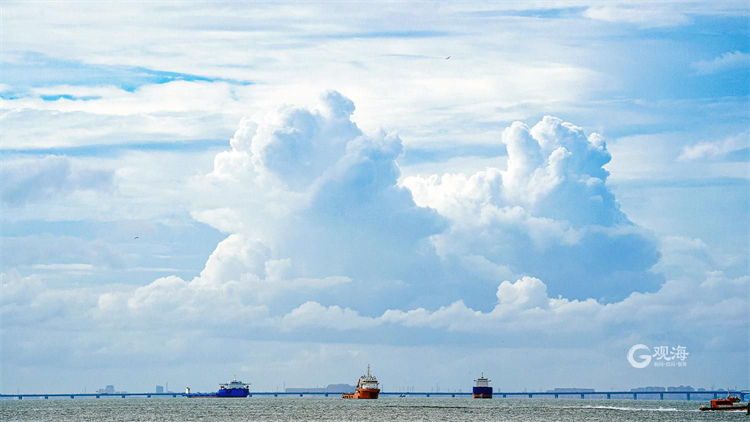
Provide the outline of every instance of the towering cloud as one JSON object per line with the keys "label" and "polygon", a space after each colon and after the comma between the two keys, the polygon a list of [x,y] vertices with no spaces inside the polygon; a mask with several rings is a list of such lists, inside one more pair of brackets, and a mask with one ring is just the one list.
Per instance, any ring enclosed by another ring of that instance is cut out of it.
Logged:
{"label": "towering cloud", "polygon": [[[82,327],[94,334],[112,327],[137,339],[143,328],[191,332],[191,347],[203,347],[205,338],[252,338],[270,340],[313,338],[317,341],[357,341],[362,338],[406,339],[418,343],[456,343],[445,331],[480,339],[487,344],[514,342],[551,347],[570,344],[571,333],[587,333],[585,341],[574,335],[579,346],[611,341],[615,326],[656,340],[666,327],[680,340],[711,331],[708,314],[746,321],[746,300],[720,297],[715,286],[725,284],[747,292],[748,277],[718,272],[698,240],[669,239],[660,246],[666,253],[660,261],[656,241],[626,218],[607,185],[609,153],[602,138],[556,118],[546,117],[531,128],[516,121],[502,133],[507,153],[507,168],[490,168],[471,174],[449,174],[401,178],[397,162],[403,147],[399,137],[388,133],[364,134],[352,121],[353,103],[336,92],[328,92],[317,108],[283,107],[262,117],[244,120],[232,138],[229,149],[216,155],[212,172],[192,180],[188,187],[195,193],[193,217],[228,233],[207,259],[200,274],[189,281],[173,275],[139,286],[51,288],[38,279],[0,273],[0,313],[19,337],[28,322],[15,316],[32,308],[39,327]],[[717,335],[711,342],[738,350],[738,340]],[[671,277],[666,283],[652,267]],[[686,305],[691,315],[679,315]]]}
{"label": "towering cloud", "polygon": [[[403,147],[399,137],[382,132],[366,136],[351,120],[354,104],[337,92],[327,92],[316,109],[285,106],[260,117],[243,120],[230,142],[231,149],[217,154],[213,171],[199,182],[205,201],[197,200],[193,217],[231,234],[219,244],[195,280],[163,279],[141,289],[128,302],[132,307],[144,298],[162,294],[170,285],[187,295],[189,302],[207,290],[235,296],[229,303],[213,295],[218,302],[267,309],[271,318],[306,304],[284,320],[287,329],[304,325],[299,315],[335,315],[356,312],[376,316],[389,309],[437,308],[458,301],[476,309],[512,308],[546,302],[547,294],[574,299],[619,300],[636,291],[656,290],[661,280],[649,270],[659,259],[654,241],[626,219],[605,183],[609,173],[602,167],[611,159],[604,141],[597,133],[586,136],[581,128],[549,116],[531,128],[517,121],[503,132],[502,141],[508,151],[507,169],[490,168],[472,175],[452,174],[407,178],[399,184],[400,171],[396,163]],[[500,282],[515,279],[523,280],[514,285]],[[504,293],[494,300],[499,285]]]}
{"label": "towering cloud", "polygon": [[[622,212],[606,184],[608,172],[602,167],[611,160],[604,141],[598,134],[585,135],[582,129],[557,118],[548,116],[531,128],[520,122],[515,122],[503,132],[502,141],[506,146],[508,157],[506,169],[489,168],[473,175],[451,174],[406,178],[402,183],[412,191],[417,204],[433,208],[450,220],[450,229],[432,238],[441,256],[463,264],[465,270],[479,274],[488,265],[509,270],[513,274],[538,276],[545,280],[552,294],[581,299],[591,297],[608,301],[624,298],[634,291],[655,290],[660,284],[660,278],[648,270],[659,260],[656,244],[647,234],[632,224]],[[477,268],[477,261],[487,264]]]}
{"label": "towering cloud", "polygon": [[199,276],[187,281],[171,275],[134,290],[105,293],[99,297],[96,316],[129,314],[135,322],[150,313],[185,314],[220,314],[228,309],[249,317],[256,326],[280,326],[286,330],[330,326],[337,318],[349,320],[336,328],[373,327],[385,323],[469,327],[473,320],[504,321],[519,313],[599,309],[600,302],[620,300],[637,291],[656,290],[660,279],[648,271],[658,259],[655,243],[625,217],[605,183],[609,173],[602,167],[611,159],[602,137],[550,116],[530,128],[518,121],[505,130],[501,140],[508,152],[507,169],[489,168],[472,175],[452,174],[405,178],[399,185],[400,172],[397,161],[403,147],[399,137],[382,132],[366,136],[351,120],[354,104],[337,92],[327,92],[316,109],[285,106],[262,117],[243,120],[230,142],[230,149],[216,155],[213,171],[194,184],[201,193],[192,216],[229,234],[213,251]]}
{"label": "towering cloud", "polygon": [[[237,280],[251,276],[268,280],[268,262],[285,261],[285,271],[275,282],[284,285],[295,279],[325,279],[344,277],[351,282],[326,291],[302,291],[304,285],[294,283],[299,289],[278,300],[297,305],[288,297],[313,298],[378,311],[387,305],[410,305],[432,297],[431,304],[438,305],[445,299],[434,294],[430,287],[444,279],[440,270],[440,262],[428,237],[445,229],[445,221],[433,210],[415,205],[409,190],[397,183],[400,174],[396,160],[403,150],[401,141],[397,136],[381,132],[368,137],[351,120],[354,104],[337,92],[327,92],[317,109],[311,109],[287,106],[254,120],[244,119],[230,143],[232,149],[217,155],[213,171],[203,182],[211,202],[201,203],[193,215],[200,220],[233,234],[216,249],[200,278],[220,283],[227,279]],[[254,250],[264,250],[263,256],[251,259],[238,251]],[[248,248],[250,241],[258,247]]]}

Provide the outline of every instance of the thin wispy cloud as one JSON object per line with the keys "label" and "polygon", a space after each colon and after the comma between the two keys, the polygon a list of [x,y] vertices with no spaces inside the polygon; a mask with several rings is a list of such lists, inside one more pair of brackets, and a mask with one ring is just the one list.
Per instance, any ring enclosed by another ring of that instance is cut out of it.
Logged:
{"label": "thin wispy cloud", "polygon": [[587,8],[582,14],[588,18],[607,22],[611,22],[632,24],[644,28],[654,28],[678,26],[688,24],[692,21],[688,16],[675,8],[661,5],[657,3],[643,3],[638,5],[615,5],[595,6]]}
{"label": "thin wispy cloud", "polygon": [[745,132],[732,136],[720,141],[710,142],[701,142],[694,145],[685,146],[679,155],[678,160],[686,161],[704,159],[724,159],[735,160],[744,156],[744,161],[748,161],[748,151],[750,151],[750,130]]}
{"label": "thin wispy cloud", "polygon": [[691,66],[698,75],[710,75],[723,72],[740,69],[747,70],[750,66],[750,53],[738,51],[731,52],[726,52],[710,60],[703,60],[691,63]]}

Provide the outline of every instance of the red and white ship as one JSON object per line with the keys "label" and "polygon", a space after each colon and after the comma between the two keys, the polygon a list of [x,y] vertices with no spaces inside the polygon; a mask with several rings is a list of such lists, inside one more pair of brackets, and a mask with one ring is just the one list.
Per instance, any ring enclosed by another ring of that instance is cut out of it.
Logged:
{"label": "red and white ship", "polygon": [[704,407],[706,406],[700,408],[701,411],[732,411],[747,410],[750,415],[750,406],[747,404],[742,404],[740,398],[736,396],[732,396],[728,394],[726,398],[716,399],[710,400],[710,407]]}
{"label": "red and white ship", "polygon": [[342,394],[342,398],[347,399],[377,399],[380,391],[377,378],[370,373],[370,366],[368,363],[367,373],[359,378],[356,388],[354,393],[346,393]]}

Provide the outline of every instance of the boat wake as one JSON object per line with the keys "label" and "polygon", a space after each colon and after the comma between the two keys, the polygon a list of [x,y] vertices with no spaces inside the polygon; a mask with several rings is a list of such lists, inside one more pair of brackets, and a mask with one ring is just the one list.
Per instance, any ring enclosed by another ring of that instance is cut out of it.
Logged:
{"label": "boat wake", "polygon": [[653,408],[640,408],[632,407],[610,406],[592,406],[567,406],[563,408],[576,409],[603,409],[625,411],[653,412],[679,412],[690,411],[690,409],[664,408],[665,407]]}

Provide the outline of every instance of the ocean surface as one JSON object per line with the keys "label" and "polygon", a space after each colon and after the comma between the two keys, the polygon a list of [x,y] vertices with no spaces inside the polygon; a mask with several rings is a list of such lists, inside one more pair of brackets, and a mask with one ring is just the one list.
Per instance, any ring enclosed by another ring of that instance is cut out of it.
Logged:
{"label": "ocean surface", "polygon": [[420,397],[394,398],[388,397],[375,400],[346,400],[338,398],[298,397],[291,398],[254,397],[236,399],[138,398],[36,399],[0,400],[0,421],[243,421],[289,421],[312,420],[341,421],[405,421],[414,420],[437,421],[701,421],[750,421],[745,412],[698,412],[702,402],[692,401],[525,399],[424,398]]}

